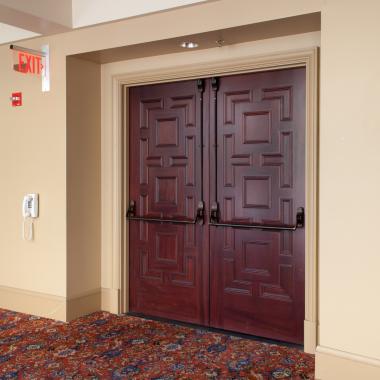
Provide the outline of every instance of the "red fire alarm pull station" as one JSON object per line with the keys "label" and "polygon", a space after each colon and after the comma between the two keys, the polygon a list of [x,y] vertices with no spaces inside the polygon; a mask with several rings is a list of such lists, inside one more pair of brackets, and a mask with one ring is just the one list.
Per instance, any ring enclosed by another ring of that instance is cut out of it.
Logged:
{"label": "red fire alarm pull station", "polygon": [[22,106],[22,93],[20,92],[14,92],[16,93],[12,93],[11,100],[13,108],[14,107]]}

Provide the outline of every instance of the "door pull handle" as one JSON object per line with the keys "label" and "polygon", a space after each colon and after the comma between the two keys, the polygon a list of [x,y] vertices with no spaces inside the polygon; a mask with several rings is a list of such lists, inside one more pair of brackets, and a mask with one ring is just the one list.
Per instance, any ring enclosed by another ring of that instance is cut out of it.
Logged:
{"label": "door pull handle", "polygon": [[126,217],[128,220],[149,222],[156,223],[182,224],[189,225],[193,225],[198,224],[202,225],[204,222],[205,211],[204,206],[204,202],[200,201],[198,204],[196,215],[194,219],[176,218],[161,218],[145,216],[136,216],[136,203],[134,200],[130,200],[129,206]]}
{"label": "door pull handle", "polygon": [[292,225],[284,224],[271,224],[249,223],[242,223],[231,221],[219,222],[219,208],[217,203],[213,203],[211,207],[210,218],[210,225],[218,227],[229,227],[241,229],[254,229],[276,231],[295,231],[300,228],[304,228],[305,218],[304,208],[301,207],[297,209],[296,220],[296,224]]}

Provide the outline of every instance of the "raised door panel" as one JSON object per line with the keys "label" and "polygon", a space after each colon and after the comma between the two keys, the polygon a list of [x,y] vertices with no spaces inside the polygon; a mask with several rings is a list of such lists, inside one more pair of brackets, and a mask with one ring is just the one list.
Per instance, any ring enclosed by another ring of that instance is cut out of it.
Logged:
{"label": "raised door panel", "polygon": [[[217,152],[215,170],[216,185],[213,200],[219,203],[221,220],[245,223],[294,224],[298,207],[304,207],[304,169],[305,107],[305,68],[293,69],[220,78],[220,86],[217,96]],[[304,230],[279,232],[212,227],[211,259],[211,324],[215,327],[299,343],[303,342],[304,296]]]}

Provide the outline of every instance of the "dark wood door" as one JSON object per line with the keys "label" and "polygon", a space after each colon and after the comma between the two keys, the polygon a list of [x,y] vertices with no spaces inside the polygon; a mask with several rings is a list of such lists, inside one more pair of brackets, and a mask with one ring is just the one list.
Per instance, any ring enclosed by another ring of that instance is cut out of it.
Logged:
{"label": "dark wood door", "polygon": [[[303,207],[305,200],[305,169],[304,165],[305,145],[305,68],[293,69],[220,78],[219,88],[217,94],[217,126],[216,130],[217,150],[211,182],[217,185],[211,189],[211,201],[219,203],[221,221],[228,221],[270,224],[295,224],[297,207]],[[216,227],[211,226],[211,326],[220,328],[298,343],[303,343],[304,299],[304,228],[293,232],[284,232]]]}
{"label": "dark wood door", "polygon": [[[190,81],[130,88],[130,199],[136,201],[136,215],[159,218],[193,219],[195,215],[198,202],[203,199],[208,217],[213,204],[218,203],[221,221],[245,223],[280,224],[295,224],[297,207],[304,207],[305,197],[304,183],[305,97],[305,68],[282,70],[218,78],[218,84],[210,79],[204,80],[204,90],[200,91],[197,81]],[[136,221],[130,221],[130,310],[138,313],[194,323],[297,343],[303,343],[304,297],[304,229],[281,232],[210,226],[207,216],[203,225],[177,225]]]}
{"label": "dark wood door", "polygon": [[[194,218],[198,204],[202,199],[202,150],[201,146],[203,107],[200,100],[204,93],[198,89],[197,81],[182,82],[130,88],[130,199],[136,201],[136,214],[147,217],[180,219],[189,220]],[[176,225],[165,223],[130,221],[130,310],[148,315],[201,324],[208,324],[209,268],[208,232],[200,225]]]}

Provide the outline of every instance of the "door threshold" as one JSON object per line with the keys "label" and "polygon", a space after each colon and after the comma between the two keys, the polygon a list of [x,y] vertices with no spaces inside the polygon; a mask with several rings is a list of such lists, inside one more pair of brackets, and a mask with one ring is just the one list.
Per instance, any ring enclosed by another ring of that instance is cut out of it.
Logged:
{"label": "door threshold", "polygon": [[193,329],[197,329],[204,330],[209,332],[232,336],[264,343],[293,348],[303,351],[305,346],[299,344],[286,342],[284,341],[271,339],[258,336],[241,333],[212,327],[174,320],[169,319],[160,317],[150,316],[140,313],[133,312],[129,312],[124,314],[124,315],[136,317],[144,319],[149,320],[171,324],[177,326],[188,327]]}

